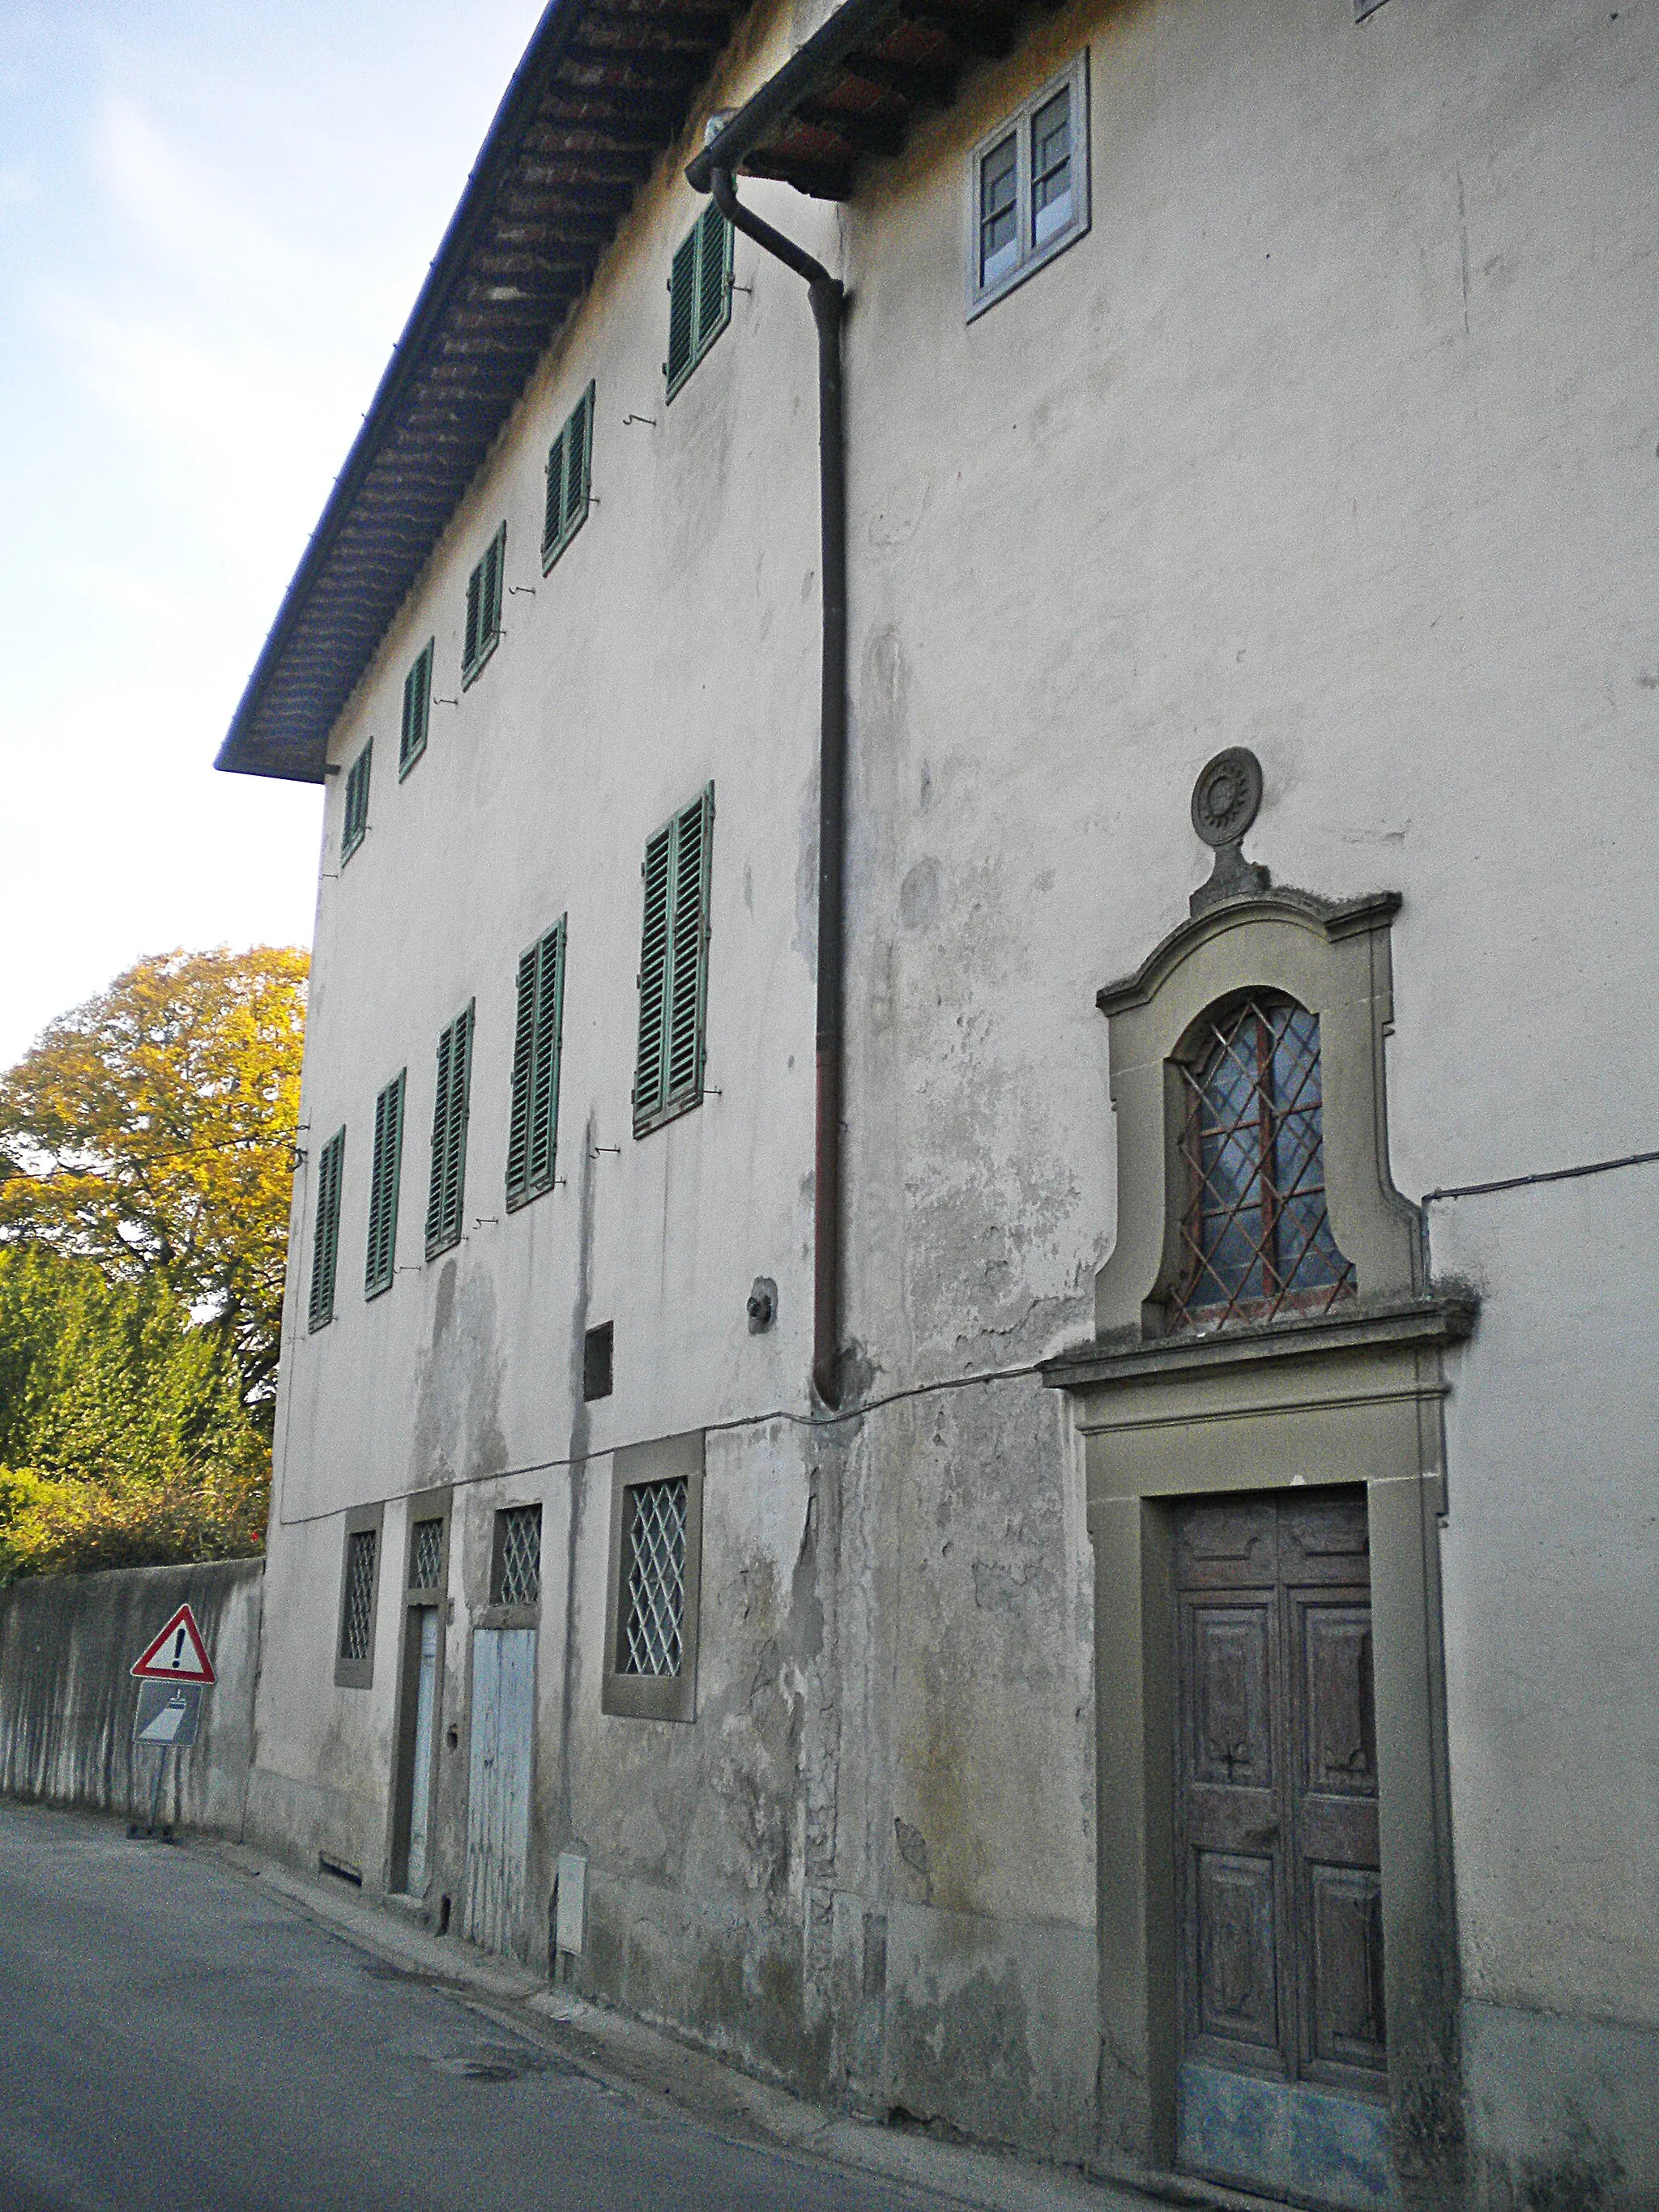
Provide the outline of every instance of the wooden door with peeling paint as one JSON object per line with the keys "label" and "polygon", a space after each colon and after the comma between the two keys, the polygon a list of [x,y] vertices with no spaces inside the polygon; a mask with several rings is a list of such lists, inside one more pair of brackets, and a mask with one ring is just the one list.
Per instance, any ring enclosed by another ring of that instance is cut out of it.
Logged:
{"label": "wooden door with peeling paint", "polygon": [[489,1950],[511,1955],[522,1949],[535,1727],[536,1632],[532,1629],[477,1629],[472,1633],[473,1676],[471,1734],[466,1882],[463,1931],[469,1939]]}
{"label": "wooden door with peeling paint", "polygon": [[1334,2204],[1385,2205],[1394,2194],[1386,2139],[1387,2068],[1367,1513],[1363,1489],[1237,1495],[1183,1508],[1176,1518],[1176,1890],[1182,2048],[1180,2131],[1182,2163],[1214,2178]]}

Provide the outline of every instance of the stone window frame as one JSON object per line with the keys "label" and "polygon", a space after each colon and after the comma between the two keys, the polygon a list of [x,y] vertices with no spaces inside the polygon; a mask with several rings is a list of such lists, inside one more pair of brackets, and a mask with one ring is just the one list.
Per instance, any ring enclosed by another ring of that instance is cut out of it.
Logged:
{"label": "stone window frame", "polygon": [[[696,1683],[699,1649],[701,1559],[705,1458],[705,1431],[698,1431],[617,1449],[613,1457],[605,1632],[601,1706],[605,1714],[617,1717],[694,1723],[696,1717]],[[626,1492],[646,1484],[682,1479],[687,1482],[684,1591],[682,1620],[682,1668],[675,1676],[647,1676],[622,1672],[617,1665],[623,1606],[623,1544]]]}
{"label": "stone window frame", "polygon": [[[1089,49],[1085,46],[1065,68],[1058,71],[981,137],[971,151],[968,168],[965,248],[966,320],[970,323],[1086,234],[1091,227],[1091,142]],[[1070,220],[1040,246],[1028,245],[1026,235],[1031,217],[1030,132],[1035,116],[1063,89],[1070,91],[1073,209]],[[986,284],[981,282],[981,176],[985,161],[1012,136],[1016,143],[1016,212],[1018,256],[1012,266]]]}
{"label": "stone window frame", "polygon": [[[1110,1025],[1110,1085],[1118,1137],[1118,1223],[1113,1249],[1096,1277],[1096,1342],[1045,1364],[1045,1380],[1068,1393],[1086,1455],[1087,1522],[1095,1556],[1098,1929],[1102,2042],[1100,2136],[1103,2163],[1128,2179],[1168,2179],[1176,2169],[1178,2041],[1175,1975],[1173,1518],[1179,1499],[1343,1481],[1364,1485],[1370,1522],[1392,2138],[1413,2148],[1415,2183],[1455,2176],[1459,2108],[1455,1954],[1437,1525],[1445,1513],[1443,1355],[1473,1329],[1475,1308],[1466,1293],[1428,1285],[1420,1212],[1394,1188],[1388,1165],[1384,1050],[1393,1017],[1390,928],[1401,902],[1394,893],[1339,903],[1292,890],[1265,890],[1204,908],[1166,937],[1134,975],[1097,994]],[[1357,1295],[1330,1313],[1195,1334],[1168,1334],[1168,1301],[1182,1265],[1182,1046],[1210,1007],[1249,991],[1280,991],[1320,1018],[1328,1205],[1338,1246],[1357,1267]]]}
{"label": "stone window frame", "polygon": [[[380,1593],[384,1572],[384,1502],[347,1510],[342,1537],[340,1582],[334,1645],[334,1686],[339,1687],[367,1690],[373,1686],[374,1656],[378,1636]],[[349,1571],[353,1535],[371,1530],[376,1537],[370,1633],[368,1652],[361,1660],[343,1656]]]}

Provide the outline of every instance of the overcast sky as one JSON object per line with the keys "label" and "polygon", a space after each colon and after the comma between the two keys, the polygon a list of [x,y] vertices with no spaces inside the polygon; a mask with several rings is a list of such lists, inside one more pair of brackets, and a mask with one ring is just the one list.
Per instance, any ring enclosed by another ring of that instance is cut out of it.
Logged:
{"label": "overcast sky", "polygon": [[214,774],[210,761],[542,5],[538,0],[0,0],[0,755],[5,806],[0,888],[0,1067],[11,1064],[52,1017],[87,998],[145,951],[310,939],[320,808],[317,789]]}

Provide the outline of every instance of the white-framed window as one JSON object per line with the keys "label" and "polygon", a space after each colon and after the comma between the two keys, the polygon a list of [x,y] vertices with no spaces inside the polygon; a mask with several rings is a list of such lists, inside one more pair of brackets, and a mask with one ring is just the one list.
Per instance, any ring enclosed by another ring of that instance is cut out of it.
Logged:
{"label": "white-framed window", "polygon": [[1047,84],[975,147],[970,164],[967,248],[967,311],[969,320],[1087,231],[1090,215],[1087,50],[1062,75]]}

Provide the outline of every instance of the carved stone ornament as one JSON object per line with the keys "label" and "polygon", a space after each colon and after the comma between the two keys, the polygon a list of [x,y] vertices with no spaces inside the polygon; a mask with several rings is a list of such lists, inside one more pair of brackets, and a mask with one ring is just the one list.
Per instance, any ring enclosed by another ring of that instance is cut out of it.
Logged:
{"label": "carved stone ornament", "polygon": [[1270,887],[1271,878],[1267,866],[1243,860],[1241,842],[1256,818],[1263,793],[1263,774],[1258,757],[1246,747],[1230,747],[1213,757],[1199,773],[1191,798],[1191,819],[1198,836],[1215,850],[1216,857],[1211,877],[1190,896],[1189,910],[1194,915],[1224,899],[1257,893]]}

